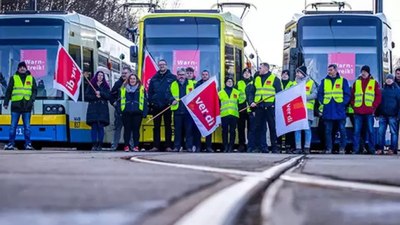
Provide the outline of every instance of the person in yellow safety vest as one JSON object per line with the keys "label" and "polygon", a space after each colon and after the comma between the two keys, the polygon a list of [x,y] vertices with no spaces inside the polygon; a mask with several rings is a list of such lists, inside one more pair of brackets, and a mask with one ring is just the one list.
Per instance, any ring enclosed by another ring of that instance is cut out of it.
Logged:
{"label": "person in yellow safety vest", "polygon": [[194,83],[195,84],[197,83],[196,79],[195,72],[194,68],[190,67],[188,67],[185,69],[187,77],[188,80],[192,80]]}
{"label": "person in yellow safety vest", "polygon": [[[240,91],[233,87],[234,85],[234,81],[232,77],[227,77],[225,80],[225,88],[218,92],[220,103],[220,111],[222,130],[222,136],[224,148],[224,152],[232,152],[235,141],[236,127],[239,116],[239,109],[238,107],[240,95]],[[229,141],[228,138],[228,133],[229,135]]]}
{"label": "person in yellow safety vest", "polygon": [[[239,144],[238,151],[243,153],[246,149],[246,137],[245,132],[247,126],[247,136],[249,136],[249,111],[245,110],[239,113],[238,128],[238,134]],[[251,76],[251,69],[247,68],[245,68],[242,73],[241,79],[238,81],[236,89],[239,90],[240,94],[239,99],[239,110],[240,110],[247,107],[246,96],[246,88],[252,81],[253,80]]]}
{"label": "person in yellow safety vest", "polygon": [[325,139],[326,149],[325,153],[329,154],[332,153],[333,143],[332,133],[334,124],[338,124],[340,135],[340,143],[339,152],[344,155],[347,142],[346,127],[345,128],[346,120],[346,106],[350,100],[350,88],[347,79],[346,79],[339,75],[336,64],[330,64],[328,67],[328,74],[321,82],[318,91],[318,101],[323,104],[322,120],[324,120],[325,130]]}
{"label": "person in yellow safety vest", "polygon": [[261,63],[260,67],[259,76],[255,77],[253,84],[254,88],[254,92],[249,95],[249,100],[252,101],[250,106],[256,109],[255,115],[255,119],[257,128],[256,137],[256,141],[259,141],[258,145],[262,153],[267,153],[268,151],[266,136],[267,129],[266,124],[268,121],[272,151],[274,153],[278,153],[277,138],[276,132],[275,117],[275,94],[279,92],[283,89],[281,81],[277,76],[273,74],[269,71],[270,67],[268,63]]}
{"label": "person in yellow safety vest", "polygon": [[[146,92],[137,75],[132,73],[124,82],[120,90],[120,107],[122,114],[122,119],[124,127],[124,151],[129,152],[130,150],[138,152],[139,150],[140,130],[142,119],[146,117],[148,112],[147,99]],[[131,150],[130,142],[133,136],[133,147]]]}
{"label": "person in yellow safety vest", "polygon": [[177,70],[177,80],[173,82],[170,87],[170,91],[171,97],[170,96],[171,108],[172,112],[173,110],[174,130],[174,148],[172,151],[176,152],[181,150],[182,145],[182,141],[183,132],[185,135],[185,141],[186,149],[183,150],[191,152],[196,149],[193,147],[193,132],[192,132],[194,124],[193,120],[190,115],[186,108],[180,100],[180,99],[194,90],[195,85],[193,81],[187,79],[186,69],[182,68]]}
{"label": "person in yellow safety vest", "polygon": [[22,117],[24,128],[25,150],[33,150],[31,139],[30,121],[31,117],[31,113],[33,106],[37,93],[37,86],[35,78],[31,75],[30,71],[27,70],[27,66],[25,62],[19,62],[16,73],[11,78],[10,76],[9,84],[6,91],[3,106],[7,110],[11,99],[11,121],[9,137],[9,143],[5,146],[5,150],[14,150],[15,141],[16,135],[16,131],[18,124],[19,118]]}
{"label": "person in yellow safety vest", "polygon": [[306,95],[307,103],[306,105],[307,109],[307,113],[309,125],[309,129],[304,130],[305,136],[304,141],[305,139],[304,148],[303,150],[302,145],[302,130],[295,131],[295,135],[296,149],[295,153],[301,155],[302,151],[306,154],[310,154],[310,149],[312,136],[311,127],[312,122],[314,119],[314,110],[315,100],[317,97],[317,88],[315,83],[307,74],[307,69],[304,65],[295,70],[296,72],[296,79],[293,85],[295,85],[301,82],[306,82]]}
{"label": "person in yellow safety vest", "polygon": [[361,69],[361,74],[359,78],[354,82],[351,92],[351,104],[354,110],[354,124],[353,147],[353,154],[359,154],[360,140],[363,126],[367,131],[368,149],[371,154],[375,154],[375,147],[374,124],[374,115],[375,111],[378,107],[381,101],[381,91],[378,82],[374,79],[370,73],[370,66],[364,65]]}
{"label": "person in yellow safety vest", "polygon": [[[278,139],[278,143],[281,149],[286,151],[286,153],[292,153],[295,147],[295,141],[294,132],[290,132],[286,134],[279,137]],[[290,80],[290,71],[288,70],[283,70],[281,74],[281,80],[283,85],[283,89],[286,90],[293,86],[294,84],[294,82]]]}

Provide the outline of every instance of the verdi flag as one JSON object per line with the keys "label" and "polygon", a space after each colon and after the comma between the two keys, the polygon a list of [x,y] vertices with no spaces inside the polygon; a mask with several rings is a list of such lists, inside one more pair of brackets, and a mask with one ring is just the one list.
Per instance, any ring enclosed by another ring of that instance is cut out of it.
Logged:
{"label": "verdi flag", "polygon": [[158,67],[156,63],[150,54],[146,49],[145,52],[144,61],[143,65],[142,82],[146,90],[148,90],[151,78],[157,73],[158,69]]}
{"label": "verdi flag", "polygon": [[66,94],[76,102],[79,96],[82,72],[78,66],[60,42],[57,54],[56,67],[54,79],[53,84],[53,88],[57,89],[64,92]]}
{"label": "verdi flag", "polygon": [[214,76],[207,81],[181,99],[184,104],[192,117],[202,136],[204,137],[209,135],[213,133],[217,128],[221,122],[219,101],[217,87],[217,82]]}
{"label": "verdi flag", "polygon": [[276,99],[275,108],[276,126],[277,136],[280,136],[289,132],[300,130],[309,129],[306,104],[306,82],[301,82],[301,83],[281,92],[277,93],[275,97]]}

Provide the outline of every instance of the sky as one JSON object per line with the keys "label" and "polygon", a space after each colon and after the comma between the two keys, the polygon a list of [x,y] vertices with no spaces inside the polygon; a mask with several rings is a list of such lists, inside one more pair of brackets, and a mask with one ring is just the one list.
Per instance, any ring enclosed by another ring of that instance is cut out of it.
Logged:
{"label": "sky", "polygon": [[[295,13],[301,13],[305,5],[305,0],[243,0],[246,2],[254,4],[258,9],[251,9],[243,21],[244,27],[251,40],[256,47],[262,60],[271,64],[282,65],[283,35],[285,24],[289,22]],[[400,13],[397,11],[400,7],[400,0],[384,0],[384,12],[392,27],[392,32],[393,40],[398,47],[393,50],[395,56],[400,56]],[[180,0],[180,9],[210,9],[213,4],[217,3],[217,0]],[[371,0],[347,0],[352,6],[353,10],[368,10],[372,9],[373,1]],[[237,2],[240,0],[220,0],[220,2]],[[232,13],[238,14],[242,10],[231,10]],[[316,0],[308,0],[307,3],[314,2]],[[319,0],[320,2],[324,0]]]}

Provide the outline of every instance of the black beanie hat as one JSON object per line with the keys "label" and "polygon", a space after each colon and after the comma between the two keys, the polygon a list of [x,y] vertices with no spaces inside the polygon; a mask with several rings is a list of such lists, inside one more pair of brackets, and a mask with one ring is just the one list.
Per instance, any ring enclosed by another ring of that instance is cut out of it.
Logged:
{"label": "black beanie hat", "polygon": [[233,84],[234,82],[234,81],[233,77],[229,77],[231,76],[225,78],[225,84],[228,80],[232,80]]}
{"label": "black beanie hat", "polygon": [[297,68],[296,71],[296,72],[300,72],[301,73],[305,76],[307,76],[307,67],[305,66],[301,66]]}
{"label": "black beanie hat", "polygon": [[19,69],[19,68],[23,67],[27,68],[27,66],[25,62],[23,61],[19,63],[17,68]]}
{"label": "black beanie hat", "polygon": [[366,65],[364,65],[363,67],[362,65],[361,72],[364,71],[366,71],[369,75],[370,73],[370,67]]}

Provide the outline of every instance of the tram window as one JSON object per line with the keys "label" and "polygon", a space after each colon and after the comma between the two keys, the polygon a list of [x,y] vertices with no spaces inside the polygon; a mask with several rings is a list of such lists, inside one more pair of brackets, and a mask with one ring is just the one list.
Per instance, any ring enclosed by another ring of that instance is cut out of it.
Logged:
{"label": "tram window", "polygon": [[118,61],[112,60],[111,61],[112,67],[112,71],[119,73],[120,71],[120,63]]}
{"label": "tram window", "polygon": [[107,64],[108,60],[106,56],[100,55],[98,57],[98,62],[99,66],[102,66],[107,68]]}
{"label": "tram window", "polygon": [[[69,53],[77,65],[81,68],[81,51],[80,46],[70,44],[69,47]],[[79,93],[78,101],[82,101],[82,87],[81,90]]]}
{"label": "tram window", "polygon": [[240,80],[242,68],[243,68],[242,61],[242,50],[237,48],[235,50],[235,66],[236,78],[236,82],[238,82]]}
{"label": "tram window", "polygon": [[[234,78],[235,68],[234,47],[227,45],[225,47],[225,73],[223,79],[225,79],[225,77],[230,77]],[[224,83],[224,81],[220,82],[223,83]]]}
{"label": "tram window", "polygon": [[[85,48],[83,48],[83,66],[81,67],[83,71],[83,75],[87,77],[90,80],[93,76],[93,50]],[[88,82],[85,78],[83,81],[84,87],[84,93],[89,86]]]}

